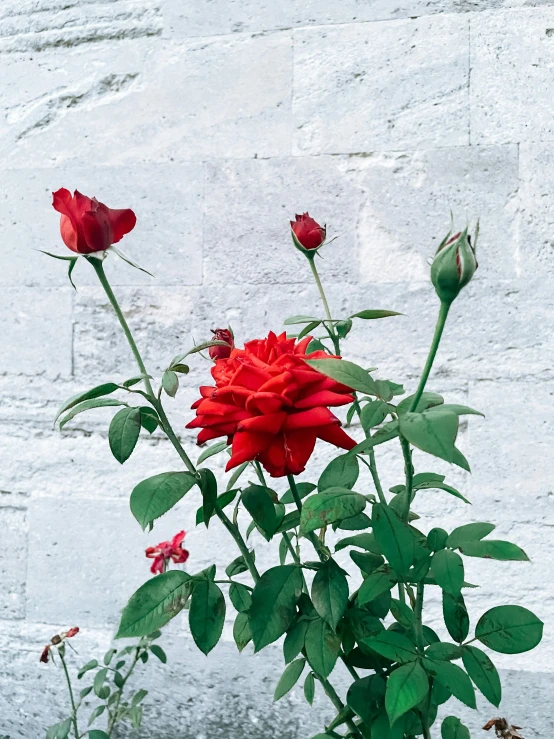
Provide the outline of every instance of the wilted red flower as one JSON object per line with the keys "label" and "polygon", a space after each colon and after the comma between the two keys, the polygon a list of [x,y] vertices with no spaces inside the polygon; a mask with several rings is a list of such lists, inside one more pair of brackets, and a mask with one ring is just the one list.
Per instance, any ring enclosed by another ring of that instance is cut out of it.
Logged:
{"label": "wilted red flower", "polygon": [[331,379],[306,364],[305,359],[330,358],[324,351],[317,351],[307,355],[306,350],[312,338],[307,337],[297,344],[295,338],[287,339],[285,332],[278,336],[270,331],[268,339],[249,341],[243,349],[234,348],[228,359],[216,361],[211,371],[216,387],[200,387],[202,398],[192,404],[198,415],[186,428],[202,428],[198,436],[198,444],[226,435],[232,443],[232,455],[226,467],[227,471],[246,461],[259,460],[272,477],[302,473],[318,438],[345,449],[351,449],[357,443],[340,428],[340,420],[329,410],[328,406],[340,406],[353,402],[351,389]]}
{"label": "wilted red flower", "polygon": [[73,195],[65,188],[61,188],[53,194],[53,206],[55,210],[61,213],[60,230],[63,241],[70,250],[80,254],[87,254],[107,250],[111,245],[120,241],[122,237],[133,229],[136,223],[136,217],[133,211],[129,209],[111,209],[96,200],[83,195],[76,190]]}
{"label": "wilted red flower", "polygon": [[290,221],[293,235],[303,248],[309,250],[315,249],[322,244],[326,237],[326,228],[321,226],[307,213],[295,216],[296,221]]}
{"label": "wilted red flower", "polygon": [[209,349],[209,355],[213,360],[220,359],[225,359],[229,357],[231,352],[234,347],[234,338],[231,330],[220,328],[212,331],[215,340],[227,342],[228,346],[219,345],[211,346]]}
{"label": "wilted red flower", "polygon": [[46,663],[49,661],[49,657],[50,651],[53,646],[59,647],[63,643],[65,639],[74,637],[80,631],[79,627],[71,627],[67,632],[63,632],[59,634],[53,636],[50,644],[46,645],[41,654],[40,659],[40,663]]}
{"label": "wilted red flower", "polygon": [[148,547],[145,551],[145,557],[154,559],[150,569],[153,574],[165,572],[168,561],[171,560],[175,563],[182,563],[186,562],[189,556],[189,552],[181,546],[185,536],[185,531],[181,531],[175,535],[171,541],[165,541],[160,543],[153,547]]}

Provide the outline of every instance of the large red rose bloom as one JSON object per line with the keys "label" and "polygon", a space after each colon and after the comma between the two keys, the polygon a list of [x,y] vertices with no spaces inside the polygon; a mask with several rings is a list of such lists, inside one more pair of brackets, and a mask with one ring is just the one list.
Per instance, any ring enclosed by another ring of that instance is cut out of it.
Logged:
{"label": "large red rose bloom", "polygon": [[285,333],[277,336],[271,331],[266,339],[249,341],[243,349],[233,349],[228,359],[218,359],[211,370],[216,386],[200,387],[202,397],[192,405],[198,415],[186,428],[201,428],[198,438],[198,444],[226,435],[232,443],[232,455],[226,467],[227,471],[247,461],[258,460],[273,478],[302,472],[313,451],[317,437],[344,449],[352,449],[357,443],[343,431],[339,419],[329,410],[329,406],[341,406],[354,401],[351,389],[329,378],[309,366],[304,360],[330,358],[324,351],[317,351],[307,355],[306,350],[312,338],[308,336],[297,344],[295,338],[287,339]]}

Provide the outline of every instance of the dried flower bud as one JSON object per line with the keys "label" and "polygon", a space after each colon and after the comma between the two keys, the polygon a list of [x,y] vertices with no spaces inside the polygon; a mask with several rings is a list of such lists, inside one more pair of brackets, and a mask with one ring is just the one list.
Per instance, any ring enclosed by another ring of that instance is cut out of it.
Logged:
{"label": "dried flower bud", "polygon": [[[475,246],[471,242],[471,237],[466,229],[452,237],[448,235],[439,246],[431,267],[431,280],[442,303],[450,303],[457,297],[462,288],[470,282],[478,266],[475,254]],[[478,227],[475,236],[475,243],[477,239]]]}
{"label": "dried flower bud", "polygon": [[60,635],[56,635],[52,637],[51,642],[53,645],[57,645],[61,643],[62,642],[62,638]]}

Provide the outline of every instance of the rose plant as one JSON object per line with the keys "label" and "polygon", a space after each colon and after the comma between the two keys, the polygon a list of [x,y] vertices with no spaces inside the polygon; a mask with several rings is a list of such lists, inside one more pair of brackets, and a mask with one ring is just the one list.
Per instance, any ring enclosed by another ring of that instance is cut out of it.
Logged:
{"label": "rose plant", "polygon": [[[521,605],[495,606],[481,615],[471,630],[465,595],[474,587],[464,577],[464,557],[527,561],[526,553],[513,543],[487,538],[496,527],[487,521],[460,525],[450,532],[438,527],[427,530],[414,509],[420,491],[432,489],[468,502],[440,473],[413,470],[413,448],[469,471],[469,463],[456,445],[460,416],[481,414],[426,388],[450,309],[475,272],[477,231],[472,238],[468,230],[444,237],[431,264],[431,279],[439,300],[437,325],[416,392],[408,395],[397,381],[374,378],[373,371],[342,358],[341,343],[357,322],[398,316],[390,310],[364,309],[342,318],[331,313],[316,266],[316,257],[326,244],[326,230],[306,213],[290,222],[293,245],[306,256],[322,300],[324,313],[285,319],[293,334],[270,332],[266,338],[248,338],[243,347],[229,329],[216,329],[213,338],[173,357],[156,388],[104,272],[104,259],[123,232],[114,219],[95,202],[79,196],[71,207],[65,190],[55,195],[55,207],[62,212],[61,234],[70,249],[84,242],[80,257],[93,267],[112,304],[138,366],[139,375],[122,382],[108,381],[69,399],[57,413],[62,427],[77,414],[97,406],[120,405],[109,427],[109,447],[117,460],[124,464],[135,450],[141,430],[163,432],[172,444],[185,469],[158,474],[138,483],[130,495],[130,510],[143,529],[150,528],[186,495],[199,495],[197,523],[209,527],[212,518],[219,519],[237,546],[238,554],[219,579],[215,565],[196,573],[164,568],[180,541],[168,542],[155,576],[139,588],[123,610],[117,637],[146,637],[187,608],[190,632],[198,648],[207,655],[221,638],[229,600],[236,613],[233,634],[240,651],[251,641],[256,653],[283,637],[285,668],[276,684],[275,699],[282,697],[303,677],[304,695],[311,705],[318,684],[334,705],[335,715],[316,739],[409,739],[419,735],[429,739],[439,706],[452,697],[475,709],[475,688],[497,707],[502,696],[499,675],[486,649],[512,655],[534,648],[541,640],[543,623]],[[188,428],[197,429],[199,445],[216,440],[193,462],[164,411],[164,394],[174,398],[190,361],[207,349],[212,362],[211,380],[201,387]],[[404,477],[386,493],[377,464],[377,453],[383,444],[399,444],[404,461]],[[278,541],[278,564],[261,573],[248,540],[255,529],[266,542]],[[423,622],[425,596],[429,589],[441,592],[444,627],[437,633]],[[330,460],[318,479],[297,481],[296,477],[306,469],[316,445],[324,442]],[[466,739],[470,733],[456,716],[448,716],[441,725],[442,739]],[[340,660],[352,678],[345,696],[339,696],[330,675]],[[361,585],[352,590],[347,573],[335,556],[347,550]],[[365,437],[356,440],[343,427],[334,409],[343,407],[348,424],[357,419]],[[218,480],[207,464],[216,455],[224,455],[229,478]],[[370,470],[371,488],[359,478],[361,468]],[[127,231],[135,222],[128,214],[123,220]]]}

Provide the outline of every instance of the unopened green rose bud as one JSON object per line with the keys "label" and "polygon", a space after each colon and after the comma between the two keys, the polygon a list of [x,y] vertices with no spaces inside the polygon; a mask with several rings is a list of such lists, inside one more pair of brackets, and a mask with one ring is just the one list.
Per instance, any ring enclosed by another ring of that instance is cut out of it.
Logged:
{"label": "unopened green rose bud", "polygon": [[438,551],[445,548],[446,542],[448,538],[448,533],[444,529],[440,528],[432,528],[427,537],[427,542],[432,551]]}
{"label": "unopened green rose bud", "polygon": [[477,239],[478,227],[475,234],[475,244],[472,245],[471,238],[467,229],[453,236],[448,235],[439,246],[431,266],[431,280],[441,302],[449,304],[457,297],[462,288],[470,282],[478,266],[475,254],[475,246]]}

